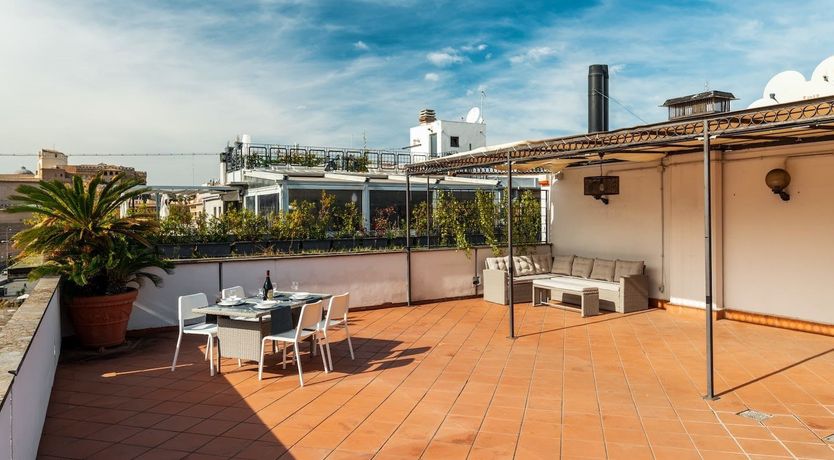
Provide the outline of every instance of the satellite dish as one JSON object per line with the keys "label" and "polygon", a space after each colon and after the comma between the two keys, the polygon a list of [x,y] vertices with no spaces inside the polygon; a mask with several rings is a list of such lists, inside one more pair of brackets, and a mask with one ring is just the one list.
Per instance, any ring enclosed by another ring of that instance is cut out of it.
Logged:
{"label": "satellite dish", "polygon": [[465,119],[467,123],[479,123],[481,118],[480,117],[480,110],[478,107],[474,107],[469,110],[469,111]]}

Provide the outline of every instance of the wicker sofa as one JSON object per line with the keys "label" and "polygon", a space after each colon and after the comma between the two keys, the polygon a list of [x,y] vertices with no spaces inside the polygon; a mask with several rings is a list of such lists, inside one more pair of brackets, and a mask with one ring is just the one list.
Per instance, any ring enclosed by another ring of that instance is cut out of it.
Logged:
{"label": "wicker sofa", "polygon": [[[643,261],[633,261],[596,259],[567,255],[555,257],[552,262],[548,256],[515,256],[514,302],[527,302],[532,300],[532,281],[536,279],[569,279],[572,283],[582,286],[599,288],[599,309],[624,313],[648,309],[648,279],[645,274],[645,265]],[[507,262],[506,258],[488,258],[483,276],[484,284],[484,299],[493,303],[507,304]],[[553,300],[565,300],[557,298]]]}
{"label": "wicker sofa", "polygon": [[[554,276],[551,272],[551,255],[514,256],[514,273],[513,296],[515,302],[530,302],[532,298],[532,281],[536,279],[547,279]],[[509,303],[507,289],[508,282],[507,269],[510,260],[506,257],[488,257],[485,262],[486,267],[483,272],[483,284],[484,300],[505,305]]]}

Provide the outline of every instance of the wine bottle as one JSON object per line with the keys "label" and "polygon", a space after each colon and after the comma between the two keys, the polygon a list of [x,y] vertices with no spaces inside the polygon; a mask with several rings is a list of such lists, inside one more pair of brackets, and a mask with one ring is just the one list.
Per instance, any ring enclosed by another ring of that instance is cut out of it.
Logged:
{"label": "wine bottle", "polygon": [[267,270],[266,277],[265,281],[263,285],[263,300],[267,300],[268,298],[272,298],[273,290],[273,286],[271,282],[270,276],[270,272],[271,271]]}

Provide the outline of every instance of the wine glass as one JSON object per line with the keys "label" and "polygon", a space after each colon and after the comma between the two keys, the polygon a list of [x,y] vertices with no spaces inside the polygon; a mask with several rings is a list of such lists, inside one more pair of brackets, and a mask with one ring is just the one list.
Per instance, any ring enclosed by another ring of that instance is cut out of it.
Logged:
{"label": "wine glass", "polygon": [[291,283],[291,287],[292,291],[296,291],[297,292],[299,288],[299,282],[297,281],[292,281]]}
{"label": "wine glass", "polygon": [[263,299],[264,292],[263,288],[259,288],[258,290],[257,297],[259,299]]}

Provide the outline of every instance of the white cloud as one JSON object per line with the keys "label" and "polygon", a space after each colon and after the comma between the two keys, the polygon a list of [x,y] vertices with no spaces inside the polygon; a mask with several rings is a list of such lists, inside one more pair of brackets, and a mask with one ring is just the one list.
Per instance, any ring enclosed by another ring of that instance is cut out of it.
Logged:
{"label": "white cloud", "polygon": [[545,46],[541,46],[528,49],[524,53],[512,56],[509,59],[512,64],[532,63],[536,63],[540,61],[544,58],[555,54],[555,52],[552,48]]}
{"label": "white cloud", "polygon": [[483,43],[479,43],[481,44],[471,45],[466,45],[461,47],[460,50],[468,53],[477,51],[480,52],[486,50],[488,46]]}
{"label": "white cloud", "polygon": [[463,62],[464,59],[456,49],[448,47],[440,51],[431,52],[426,55],[427,60],[432,64],[438,67],[445,67]]}
{"label": "white cloud", "polygon": [[424,75],[424,79],[427,81],[436,82],[440,80],[440,75],[437,73],[433,72],[429,72]]}
{"label": "white cloud", "polygon": [[[406,135],[413,115],[403,108],[419,105],[425,96],[417,85],[406,85],[401,73],[391,72],[400,67],[407,57],[394,56],[394,62],[367,54],[334,68],[331,62],[313,59],[303,53],[285,53],[285,60],[266,59],[258,53],[260,44],[245,42],[208,41],[203,38],[206,27],[215,27],[219,18],[179,9],[173,12],[159,11],[141,2],[111,9],[88,6],[80,3],[0,1],[5,14],[0,14],[0,62],[14,63],[15,72],[0,72],[0,132],[5,140],[0,153],[36,153],[40,148],[53,147],[69,153],[71,162],[111,161],[149,171],[149,182],[153,184],[199,184],[219,174],[217,155],[168,157],[163,162],[144,157],[73,157],[85,153],[217,152],[238,133],[249,133],[255,142],[348,146],[357,126],[368,127],[369,144],[384,147],[398,145]],[[293,44],[292,39],[298,35],[293,20],[284,22],[276,32],[289,49],[305,50],[303,44]],[[0,172],[20,167],[20,158],[0,157]],[[297,116],[298,107],[306,107],[304,118]],[[406,134],[396,136],[397,127],[402,127]],[[34,167],[34,159],[28,158],[30,170]]]}
{"label": "white cloud", "polygon": [[366,43],[360,40],[353,44],[353,46],[355,50],[364,51],[368,51],[370,48]]}
{"label": "white cloud", "polygon": [[[118,4],[43,0],[36,2],[0,1],[0,61],[8,65],[0,73],[0,153],[33,153],[42,147],[55,147],[68,153],[217,152],[237,133],[250,133],[254,141],[345,146],[367,129],[369,146],[405,146],[417,107],[429,106],[451,118],[480,103],[479,84],[489,88],[484,107],[489,144],[585,132],[588,64],[609,63],[611,95],[650,122],[664,120],[665,112],[656,107],[667,98],[700,91],[707,79],[715,89],[733,91],[741,100],[733,105],[741,108],[760,97],[763,85],[777,72],[789,68],[810,69],[831,52],[829,37],[832,14],[825,1],[809,0],[784,8],[772,1],[726,3],[712,1],[709,10],[664,5],[635,9],[624,3],[605,1],[569,17],[531,28],[524,41],[492,42],[488,34],[479,42],[454,41],[474,48],[431,48],[417,42],[383,57],[363,52],[344,60],[325,59],[310,50],[298,23],[309,16],[282,16],[284,8],[274,9],[265,23],[257,10],[245,19],[257,21],[258,31],[268,30],[269,48],[260,35],[238,40],[206,40],[206,30],[222,30],[230,18],[210,13],[211,8],[160,8],[156,3],[136,2]],[[153,184],[184,184],[217,176],[217,156],[174,158],[154,162],[138,156],[111,159],[85,158],[86,162],[115,161],[148,170]],[[617,104],[610,104],[612,129],[643,123]],[[20,158],[0,157],[0,172],[20,167]],[[361,24],[336,24],[333,30],[361,34]],[[427,74],[437,73],[441,84],[432,84]],[[352,52],[353,40],[338,45]],[[539,59],[535,73],[527,64]],[[455,79],[446,77],[450,67],[455,69]],[[520,65],[506,65],[515,56]],[[478,63],[462,67],[471,58]]]}

